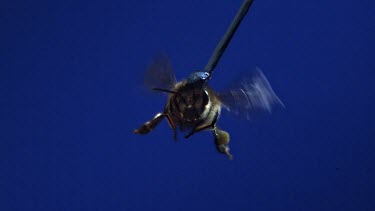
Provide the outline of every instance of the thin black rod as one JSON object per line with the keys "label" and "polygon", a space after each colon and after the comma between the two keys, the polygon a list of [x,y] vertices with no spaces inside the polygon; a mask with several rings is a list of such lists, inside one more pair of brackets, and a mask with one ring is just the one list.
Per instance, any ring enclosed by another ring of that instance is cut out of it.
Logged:
{"label": "thin black rod", "polygon": [[245,16],[251,5],[253,1],[254,0],[245,0],[242,4],[235,17],[228,28],[226,32],[216,47],[204,70],[205,72],[209,72],[211,78],[211,74],[216,66],[221,57],[231,40],[238,27]]}
{"label": "thin black rod", "polygon": [[152,90],[164,92],[173,94],[177,94],[178,93],[170,90],[159,88],[152,88]]}

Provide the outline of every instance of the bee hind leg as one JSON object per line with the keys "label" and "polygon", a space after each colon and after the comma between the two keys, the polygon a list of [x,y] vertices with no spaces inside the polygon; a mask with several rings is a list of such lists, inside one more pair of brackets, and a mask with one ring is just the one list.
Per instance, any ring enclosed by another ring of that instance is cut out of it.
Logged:
{"label": "bee hind leg", "polygon": [[164,119],[165,115],[164,113],[157,113],[154,118],[151,120],[147,122],[139,128],[133,131],[134,134],[146,134],[150,132],[152,130]]}
{"label": "bee hind leg", "polygon": [[228,146],[230,139],[229,133],[225,131],[221,130],[216,127],[215,127],[213,131],[214,131],[214,138],[216,147],[219,152],[225,154],[231,161],[233,158],[234,157],[230,154],[230,150]]}
{"label": "bee hind leg", "polygon": [[176,127],[173,121],[170,117],[170,116],[166,114],[167,115],[165,115],[169,124],[173,131],[174,135],[173,138],[174,136],[174,141],[176,142],[178,141],[177,136],[177,132]]}
{"label": "bee hind leg", "polygon": [[185,136],[183,137],[187,139],[188,138],[197,132],[199,132],[207,129],[211,129],[215,126],[213,125],[208,125],[206,126],[198,128],[196,126],[195,128],[191,130],[191,132]]}
{"label": "bee hind leg", "polygon": [[213,116],[213,120],[209,125],[201,126],[199,125],[194,127],[189,134],[188,134],[183,138],[188,138],[197,132],[198,132],[209,129],[215,129],[217,120],[219,115],[219,112],[216,112],[214,118]]}

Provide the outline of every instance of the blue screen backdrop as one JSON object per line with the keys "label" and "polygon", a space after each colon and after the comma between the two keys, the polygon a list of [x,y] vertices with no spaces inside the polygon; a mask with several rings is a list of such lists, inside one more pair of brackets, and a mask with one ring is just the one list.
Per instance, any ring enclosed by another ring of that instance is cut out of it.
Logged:
{"label": "blue screen backdrop", "polygon": [[287,1],[255,0],[218,65],[209,85],[221,91],[242,74],[260,67],[285,105],[257,121],[248,121],[223,111],[218,124],[231,133],[230,148],[235,158],[231,161],[215,151],[211,132],[199,133],[186,140],[180,135],[178,143],[173,142],[173,133],[165,120],[147,136],[133,135],[133,130],[162,110],[166,101],[166,96],[150,93],[143,85],[143,75],[154,54],[165,51],[171,58],[177,79],[182,79],[195,70],[202,70],[243,0],[191,1],[162,0],[58,1],[32,1],[2,0],[0,12],[0,211],[27,210],[289,210],[373,210],[375,206],[375,112],[374,75],[375,65],[375,2],[370,0],[358,1],[341,0]]}

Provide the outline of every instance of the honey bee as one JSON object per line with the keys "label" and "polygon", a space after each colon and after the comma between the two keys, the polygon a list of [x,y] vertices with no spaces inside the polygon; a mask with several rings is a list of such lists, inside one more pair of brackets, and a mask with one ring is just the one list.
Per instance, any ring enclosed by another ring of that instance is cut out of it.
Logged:
{"label": "honey bee", "polygon": [[174,140],[177,141],[177,130],[184,131],[188,131],[184,138],[188,138],[198,132],[205,130],[210,130],[213,132],[215,145],[217,150],[232,159],[228,146],[230,138],[229,133],[223,130],[218,128],[217,123],[222,108],[242,116],[248,119],[262,111],[271,112],[272,108],[277,105],[283,105],[272,89],[268,81],[264,75],[259,69],[249,78],[244,78],[232,89],[222,92],[216,92],[207,85],[207,81],[210,75],[208,72],[200,71],[194,72],[187,77],[188,78],[177,83],[169,60],[165,55],[157,58],[152,62],[146,73],[146,77],[145,84],[154,90],[168,93],[168,100],[163,112],[158,113],[153,119],[147,122],[133,132],[137,134],[146,134],[153,130],[165,117],[174,133]]}
{"label": "honey bee", "polygon": [[229,28],[224,36],[216,48],[208,63],[203,71],[196,71],[192,73],[184,80],[177,82],[169,58],[165,55],[161,55],[155,58],[147,70],[146,75],[145,84],[153,90],[168,93],[168,100],[163,112],[158,113],[153,119],[147,122],[137,129],[132,132],[136,134],[146,134],[153,130],[165,117],[174,133],[174,140],[177,141],[177,130],[184,131],[188,131],[184,138],[188,138],[194,134],[201,131],[209,130],[213,132],[215,146],[218,151],[226,155],[229,159],[233,159],[228,145],[230,140],[229,133],[219,128],[217,124],[222,108],[223,108],[248,118],[253,114],[263,111],[270,111],[276,105],[283,105],[272,89],[262,71],[258,70],[249,78],[245,78],[234,88],[225,92],[216,92],[208,86],[208,82],[211,78],[215,67],[237,28],[245,15],[253,0],[245,0]]}

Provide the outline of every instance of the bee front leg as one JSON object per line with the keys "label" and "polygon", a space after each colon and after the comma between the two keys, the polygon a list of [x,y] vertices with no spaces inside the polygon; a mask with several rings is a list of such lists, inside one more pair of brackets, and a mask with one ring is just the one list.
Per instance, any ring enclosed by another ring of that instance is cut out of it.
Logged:
{"label": "bee front leg", "polygon": [[165,116],[165,114],[163,113],[157,113],[154,118],[151,120],[147,122],[138,129],[134,130],[133,129],[133,133],[138,134],[146,134],[150,132],[152,130],[162,121]]}
{"label": "bee front leg", "polygon": [[214,138],[216,147],[219,152],[227,155],[230,160],[234,159],[233,158],[229,151],[230,150],[228,146],[230,139],[229,133],[225,131],[221,130],[216,127],[214,129]]}

